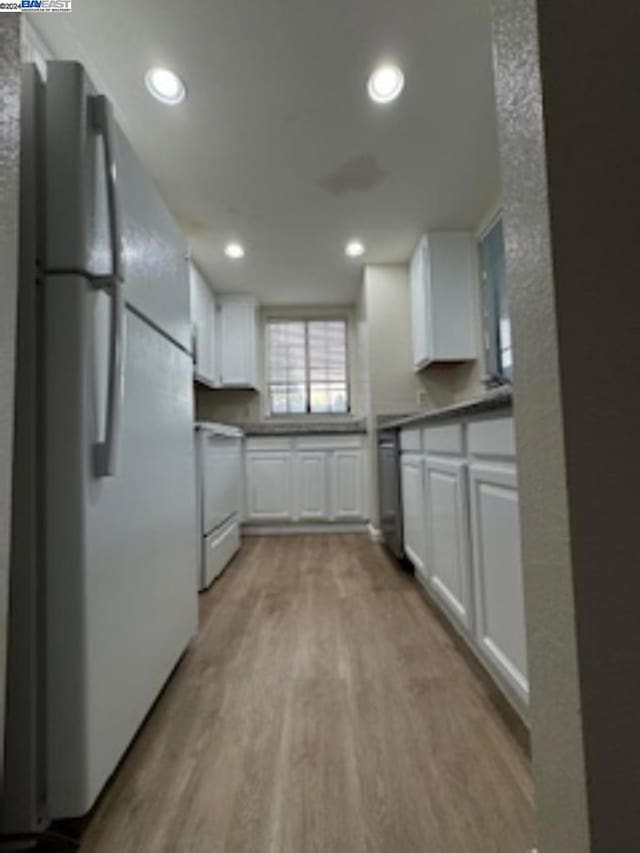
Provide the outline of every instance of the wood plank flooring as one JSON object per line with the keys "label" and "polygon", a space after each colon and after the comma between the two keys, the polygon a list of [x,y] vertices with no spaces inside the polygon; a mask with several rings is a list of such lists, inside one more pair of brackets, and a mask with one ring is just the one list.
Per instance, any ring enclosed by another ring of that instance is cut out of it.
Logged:
{"label": "wood plank flooring", "polygon": [[319,853],[524,853],[534,846],[533,796],[529,765],[479,681],[424,601],[413,580],[400,573],[384,551],[359,535],[250,538],[222,578],[201,599],[201,630],[91,818],[81,843],[84,853]]}

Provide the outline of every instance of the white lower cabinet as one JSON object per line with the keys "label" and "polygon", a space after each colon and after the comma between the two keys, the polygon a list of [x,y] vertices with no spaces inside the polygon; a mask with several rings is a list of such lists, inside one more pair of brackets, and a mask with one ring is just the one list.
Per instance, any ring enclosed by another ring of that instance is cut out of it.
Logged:
{"label": "white lower cabinet", "polygon": [[247,501],[246,520],[250,523],[266,522],[297,523],[356,522],[365,520],[365,496],[364,453],[360,436],[335,437],[322,435],[317,438],[282,438],[249,439],[247,443],[245,472]]}
{"label": "white lower cabinet", "polygon": [[293,504],[292,497],[291,453],[279,451],[247,452],[246,463],[246,477],[247,515],[249,519],[260,521],[285,521],[291,517]]}
{"label": "white lower cabinet", "polygon": [[328,467],[328,460],[326,451],[302,451],[297,454],[295,462],[296,502],[296,517],[301,520],[314,521],[325,521],[329,516]]}
{"label": "white lower cabinet", "polygon": [[516,708],[526,717],[529,693],[515,442],[512,417],[478,418],[425,428],[421,442],[415,428],[402,430],[402,491],[405,552],[413,564],[423,585],[464,636]]}
{"label": "white lower cabinet", "polygon": [[363,501],[363,455],[361,450],[334,450],[331,455],[330,463],[331,469],[331,496],[330,519],[337,521],[346,521],[359,519],[364,516]]}
{"label": "white lower cabinet", "polygon": [[466,479],[467,467],[465,459],[435,458],[427,455],[425,462],[426,535],[428,545],[430,580],[433,590],[454,617],[467,632],[471,632],[473,619],[469,561],[467,484]]}
{"label": "white lower cabinet", "polygon": [[404,532],[404,547],[406,555],[424,581],[427,576],[427,568],[425,554],[425,518],[423,472],[423,461],[421,453],[403,453],[401,463],[402,500]]}
{"label": "white lower cabinet", "polygon": [[471,506],[474,575],[476,594],[476,635],[480,649],[488,663],[525,704],[528,700],[529,690],[528,681],[524,599],[521,556],[519,506],[515,465],[488,462],[473,462],[470,468]]}

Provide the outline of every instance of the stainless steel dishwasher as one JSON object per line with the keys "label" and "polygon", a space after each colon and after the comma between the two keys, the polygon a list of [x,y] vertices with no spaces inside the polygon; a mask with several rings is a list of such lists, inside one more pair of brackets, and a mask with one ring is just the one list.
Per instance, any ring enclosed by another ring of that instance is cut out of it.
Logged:
{"label": "stainless steel dishwasher", "polygon": [[383,429],[378,432],[378,461],[380,522],[385,544],[394,555],[400,560],[404,559],[401,484],[399,431],[395,429]]}

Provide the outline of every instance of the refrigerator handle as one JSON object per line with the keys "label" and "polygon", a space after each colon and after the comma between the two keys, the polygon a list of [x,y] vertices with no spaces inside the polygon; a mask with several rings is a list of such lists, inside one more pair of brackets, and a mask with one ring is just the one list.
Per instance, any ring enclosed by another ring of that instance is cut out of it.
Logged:
{"label": "refrigerator handle", "polygon": [[105,176],[107,195],[109,232],[111,261],[111,277],[123,282],[122,257],[122,245],[120,211],[117,193],[117,179],[114,149],[114,123],[112,107],[106,96],[102,95],[91,95],[93,127],[102,138],[104,147]]}
{"label": "refrigerator handle", "polygon": [[111,256],[111,274],[94,277],[95,284],[109,293],[111,297],[107,407],[104,441],[96,444],[94,450],[95,474],[99,477],[115,476],[116,471],[116,453],[119,442],[119,435],[124,388],[124,325],[125,311],[123,289],[122,244],[119,205],[117,195],[116,168],[114,152],[114,124],[111,104],[104,95],[91,96],[93,128],[103,139]]}
{"label": "refrigerator handle", "polygon": [[94,450],[95,473],[96,477],[110,477],[116,474],[116,460],[119,437],[124,390],[124,366],[125,362],[124,339],[125,308],[122,283],[114,278],[107,281],[98,281],[97,284],[110,293],[111,299],[107,401],[107,411],[105,425],[104,441],[96,443]]}

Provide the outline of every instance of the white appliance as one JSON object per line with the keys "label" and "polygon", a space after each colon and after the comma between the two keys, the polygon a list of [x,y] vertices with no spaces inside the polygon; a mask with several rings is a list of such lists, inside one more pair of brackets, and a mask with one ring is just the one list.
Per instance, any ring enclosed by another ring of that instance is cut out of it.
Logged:
{"label": "white appliance", "polygon": [[237,428],[219,424],[200,422],[195,427],[198,509],[201,537],[200,589],[206,589],[220,574],[240,547],[240,520],[242,501],[242,432]]}
{"label": "white appliance", "polygon": [[2,833],[35,833],[53,819],[81,815],[90,810],[197,629],[192,373],[187,246],[167,208],[146,176],[113,117],[110,103],[97,92],[80,64],[51,62],[44,82],[32,65],[25,69],[23,92],[22,263],[19,330],[15,507],[11,575],[7,744],[2,812]]}

